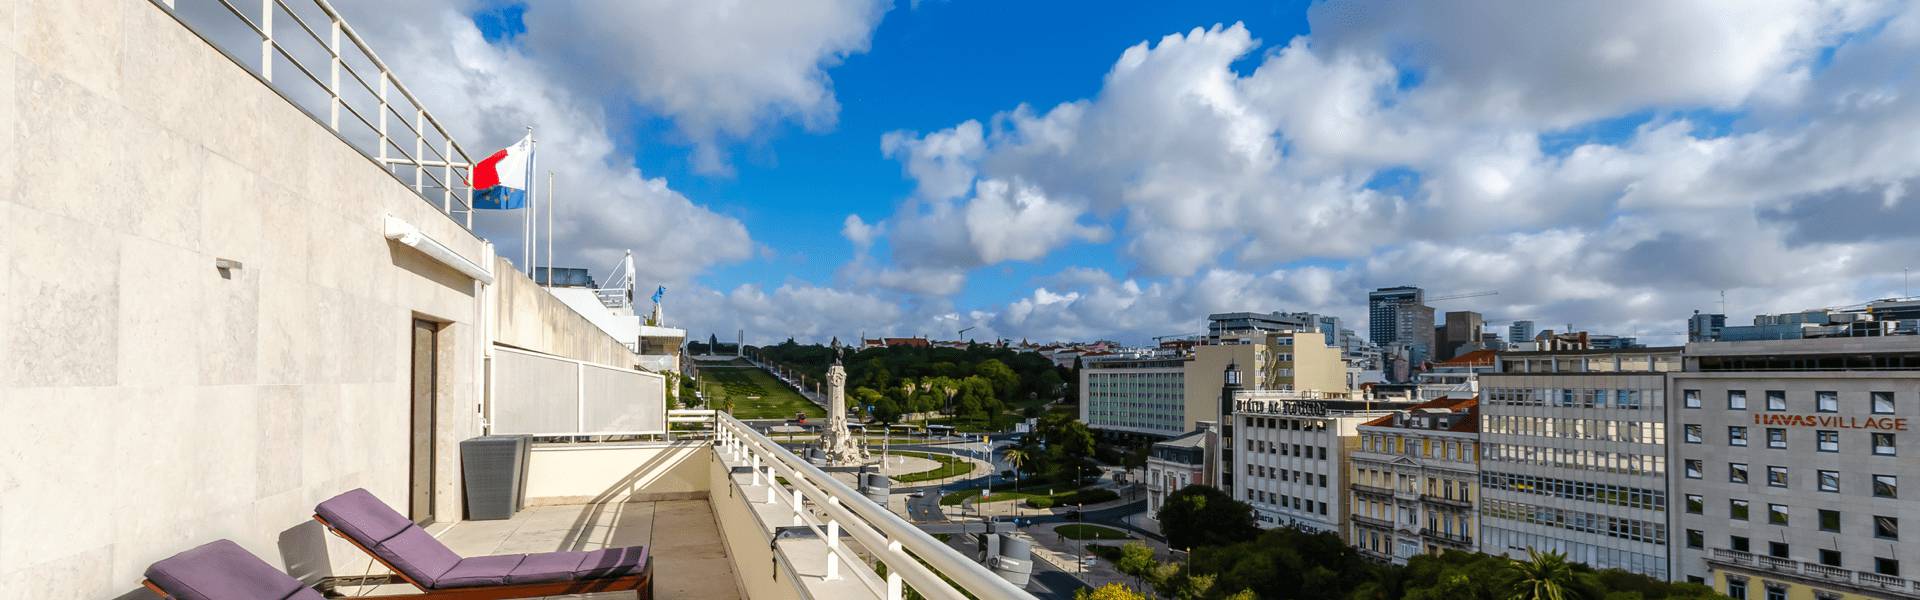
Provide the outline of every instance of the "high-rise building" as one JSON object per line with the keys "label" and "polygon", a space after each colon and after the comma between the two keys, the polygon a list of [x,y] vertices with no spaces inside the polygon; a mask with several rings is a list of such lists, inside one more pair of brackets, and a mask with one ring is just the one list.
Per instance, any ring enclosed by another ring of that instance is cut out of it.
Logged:
{"label": "high-rise building", "polygon": [[1920,336],[1873,337],[1693,343],[1686,346],[1686,370],[1670,375],[1669,397],[1679,401],[1671,411],[1676,440],[1672,448],[1676,578],[1705,583],[1734,598],[1920,598],[1920,536],[1899,526],[1920,521],[1920,506],[1900,484],[1920,482],[1920,443],[1909,425],[1920,418]]}
{"label": "high-rise building", "polygon": [[1477,348],[1481,340],[1481,331],[1483,327],[1483,319],[1481,314],[1471,311],[1449,311],[1444,314],[1444,323],[1435,358],[1439,360],[1446,360]]}
{"label": "high-rise building", "polygon": [[1232,424],[1223,443],[1228,449],[1223,466],[1237,470],[1224,479],[1232,497],[1253,505],[1258,525],[1264,528],[1291,526],[1348,537],[1348,456],[1358,445],[1358,425],[1393,413],[1378,403],[1351,399],[1351,395],[1285,390],[1246,390],[1227,388],[1222,395],[1231,398],[1232,408],[1227,417]]}
{"label": "high-rise building", "polygon": [[1096,430],[1162,437],[1178,436],[1191,429],[1186,396],[1185,372],[1193,356],[1174,352],[1154,352],[1083,357],[1080,371],[1080,420]]}
{"label": "high-rise building", "polygon": [[1516,344],[1533,340],[1535,336],[1535,322],[1530,320],[1516,320],[1509,325],[1506,337],[1506,341],[1510,344]]}
{"label": "high-rise building", "polygon": [[1724,314],[1702,313],[1696,310],[1688,320],[1687,333],[1689,342],[1699,342],[1718,341],[1726,324],[1726,318]]}
{"label": "high-rise building", "polygon": [[[1235,312],[1233,313],[1217,313],[1208,315],[1208,332],[1207,336],[1209,343],[1218,343],[1223,336],[1242,333],[1265,332],[1318,331],[1317,315],[1306,313],[1283,314],[1278,312],[1270,313]],[[1330,338],[1326,344],[1333,345],[1336,341]]]}
{"label": "high-rise building", "polygon": [[[1409,286],[1394,287],[1377,289],[1369,293],[1369,337],[1372,342],[1383,347],[1404,340],[1401,314],[1403,306],[1424,304],[1424,292],[1421,288]],[[1427,327],[1431,327],[1431,315],[1428,316]]]}
{"label": "high-rise building", "polygon": [[1349,542],[1364,554],[1403,565],[1412,556],[1451,550],[1475,551],[1477,531],[1475,504],[1479,478],[1477,399],[1469,398],[1444,398],[1408,407],[1407,411],[1374,419],[1358,427],[1359,445],[1351,457]]}
{"label": "high-rise building", "polygon": [[1481,374],[1481,446],[1480,550],[1524,559],[1529,549],[1553,550],[1598,568],[1617,568],[1661,579],[1669,577],[1669,512],[1666,437],[1667,375],[1680,369],[1680,347],[1623,350],[1569,350],[1503,353],[1497,357],[1494,372]]}

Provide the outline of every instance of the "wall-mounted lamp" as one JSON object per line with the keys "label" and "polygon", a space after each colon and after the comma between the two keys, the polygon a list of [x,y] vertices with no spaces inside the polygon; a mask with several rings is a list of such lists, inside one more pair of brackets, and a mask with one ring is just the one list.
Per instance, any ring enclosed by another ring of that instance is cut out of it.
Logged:
{"label": "wall-mounted lamp", "polygon": [[223,271],[238,270],[243,268],[243,263],[239,261],[225,258],[216,258],[215,264],[216,268]]}

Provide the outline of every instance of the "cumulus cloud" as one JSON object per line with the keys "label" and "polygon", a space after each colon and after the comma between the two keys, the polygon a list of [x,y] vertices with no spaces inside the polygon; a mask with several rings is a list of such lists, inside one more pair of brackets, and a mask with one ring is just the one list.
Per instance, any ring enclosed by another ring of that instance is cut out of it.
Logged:
{"label": "cumulus cloud", "polygon": [[[1920,64],[1920,6],[1886,2],[1636,2],[1629,8],[1476,0],[1439,6],[1386,0],[1334,0],[1309,10],[1312,33],[1268,46],[1239,23],[1177,33],[1122,50],[1095,95],[1042,109],[1020,104],[990,117],[975,146],[970,121],[932,134],[891,133],[882,144],[928,197],[954,197],[971,186],[978,205],[989,182],[1017,181],[1035,196],[1078,208],[1077,227],[1117,229],[1129,278],[1081,268],[1063,273],[993,312],[994,329],[1080,337],[1188,328],[1210,310],[1329,310],[1360,320],[1367,288],[1412,283],[1440,292],[1497,288],[1501,295],[1438,307],[1668,339],[1692,308],[1714,309],[1723,290],[1734,315],[1848,303],[1885,295],[1920,236],[1911,222],[1920,156],[1920,91],[1910,75]],[[1027,246],[914,224],[955,221],[969,205],[908,204],[885,221],[924,235],[892,238],[894,262],[972,267],[1010,257],[1028,261],[1062,246],[1058,239]]]}
{"label": "cumulus cloud", "polygon": [[872,32],[891,4],[886,0],[805,0],[780,3],[776,9],[741,0],[716,0],[700,2],[599,0],[592,1],[531,3],[524,12],[526,49],[570,78],[568,85],[626,99],[667,118],[695,145],[695,166],[709,173],[727,170],[726,145],[790,120],[814,132],[832,128],[840,110],[827,71],[850,55],[866,52]]}

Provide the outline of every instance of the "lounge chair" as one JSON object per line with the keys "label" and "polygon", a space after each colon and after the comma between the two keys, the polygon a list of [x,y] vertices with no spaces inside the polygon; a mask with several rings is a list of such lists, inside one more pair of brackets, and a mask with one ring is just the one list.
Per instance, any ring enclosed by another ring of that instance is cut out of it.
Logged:
{"label": "lounge chair", "polygon": [[146,570],[143,585],[161,597],[180,600],[325,600],[323,595],[294,578],[272,567],[230,540],[221,539],[180,553],[155,563]]}
{"label": "lounge chair", "polygon": [[639,600],[652,600],[651,558],[645,546],[600,549],[591,551],[460,557],[417,525],[363,489],[355,489],[318,504],[314,519],[419,589],[422,593],[395,597],[443,600],[487,600],[529,598],[555,595],[634,590]]}

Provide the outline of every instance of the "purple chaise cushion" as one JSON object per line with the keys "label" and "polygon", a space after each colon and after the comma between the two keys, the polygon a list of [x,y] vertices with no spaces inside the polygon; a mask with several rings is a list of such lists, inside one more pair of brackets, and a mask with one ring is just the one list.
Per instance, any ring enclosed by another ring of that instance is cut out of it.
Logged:
{"label": "purple chaise cushion", "polygon": [[262,561],[230,540],[220,539],[180,553],[155,563],[146,570],[145,577],[179,600],[321,600],[322,595]]}
{"label": "purple chaise cushion", "polygon": [[631,547],[607,548],[588,552],[574,574],[577,579],[589,579],[612,578],[635,574],[644,568],[648,554],[646,546],[633,546]]}
{"label": "purple chaise cushion", "polygon": [[571,580],[578,569],[589,553],[585,552],[549,552],[525,555],[525,560],[508,574],[507,583],[516,584],[553,582]]}
{"label": "purple chaise cushion", "polygon": [[495,586],[507,583],[508,576],[523,562],[526,556],[517,554],[471,557],[462,559],[448,571],[439,578],[433,588],[438,589],[483,586]]}
{"label": "purple chaise cushion", "polygon": [[428,588],[440,587],[439,579],[461,561],[460,557],[421,528],[364,489],[353,489],[319,504],[314,510],[335,528],[374,552],[408,577]]}

